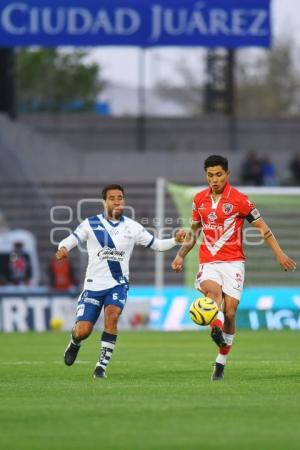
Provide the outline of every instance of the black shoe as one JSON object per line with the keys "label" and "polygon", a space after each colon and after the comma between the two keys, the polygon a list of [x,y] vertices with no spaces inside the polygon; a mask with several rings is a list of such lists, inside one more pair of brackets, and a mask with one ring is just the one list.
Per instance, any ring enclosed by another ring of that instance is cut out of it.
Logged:
{"label": "black shoe", "polygon": [[107,377],[105,369],[100,366],[96,366],[95,370],[94,371],[94,378],[105,378]]}
{"label": "black shoe", "polygon": [[71,342],[70,342],[64,354],[64,361],[66,365],[71,366],[75,361],[80,348],[80,346],[78,345],[76,345]]}
{"label": "black shoe", "polygon": [[214,326],[211,330],[211,337],[218,347],[222,347],[227,345],[223,336],[223,333],[221,328],[217,326]]}
{"label": "black shoe", "polygon": [[214,367],[211,378],[212,381],[220,381],[224,379],[224,370],[225,366],[222,364],[216,362],[214,365]]}

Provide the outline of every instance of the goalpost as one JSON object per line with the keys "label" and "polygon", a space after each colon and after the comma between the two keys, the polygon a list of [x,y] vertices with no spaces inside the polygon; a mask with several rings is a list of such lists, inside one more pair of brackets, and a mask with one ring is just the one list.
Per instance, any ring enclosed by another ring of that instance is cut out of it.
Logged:
{"label": "goalpost", "polygon": [[[165,179],[160,177],[156,181],[156,212],[157,226],[156,224],[157,232],[157,237],[159,238],[165,222],[165,193],[166,189],[165,185],[166,183]],[[155,285],[157,293],[161,292],[164,286],[164,252],[155,252]]]}

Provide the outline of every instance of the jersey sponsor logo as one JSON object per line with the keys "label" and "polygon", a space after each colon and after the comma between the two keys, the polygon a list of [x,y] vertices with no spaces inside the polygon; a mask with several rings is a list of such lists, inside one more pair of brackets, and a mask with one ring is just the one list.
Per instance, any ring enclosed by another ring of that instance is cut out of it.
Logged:
{"label": "jersey sponsor logo", "polygon": [[233,210],[233,205],[229,203],[225,203],[222,207],[222,210],[224,214],[229,215]]}
{"label": "jersey sponsor logo", "polygon": [[218,252],[224,245],[233,235],[235,230],[235,220],[238,215],[237,213],[229,217],[224,221],[224,232],[218,240],[213,243],[209,241],[212,241],[206,236],[205,232],[203,235],[204,241],[207,248],[212,255],[215,256]]}
{"label": "jersey sponsor logo", "polygon": [[208,219],[211,221],[215,221],[217,218],[217,214],[213,211],[209,214],[208,215]]}
{"label": "jersey sponsor logo", "polygon": [[205,230],[216,230],[221,231],[223,230],[223,226],[222,225],[218,225],[213,223],[206,224],[208,223],[204,223],[202,228]]}
{"label": "jersey sponsor logo", "polygon": [[90,304],[98,306],[100,306],[100,301],[96,299],[87,297],[87,298],[84,299],[84,303],[86,304]]}
{"label": "jersey sponsor logo", "polygon": [[105,246],[97,253],[97,256],[103,260],[105,260],[121,262],[124,260],[125,251],[120,251],[116,249]]}

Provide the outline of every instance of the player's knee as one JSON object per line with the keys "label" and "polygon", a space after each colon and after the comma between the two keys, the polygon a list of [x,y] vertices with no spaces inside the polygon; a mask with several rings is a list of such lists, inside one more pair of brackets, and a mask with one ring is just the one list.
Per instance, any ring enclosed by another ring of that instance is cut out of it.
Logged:
{"label": "player's knee", "polygon": [[111,326],[116,326],[118,322],[119,317],[119,313],[114,312],[110,312],[107,314],[106,321],[108,326],[113,327]]}
{"label": "player's knee", "polygon": [[82,340],[87,338],[90,334],[92,330],[93,326],[92,324],[88,323],[81,322],[77,322],[75,326],[72,331],[72,334],[75,339]]}
{"label": "player's knee", "polygon": [[108,306],[105,310],[105,329],[111,332],[115,332],[117,328],[118,321],[121,313],[118,308],[116,308]]}

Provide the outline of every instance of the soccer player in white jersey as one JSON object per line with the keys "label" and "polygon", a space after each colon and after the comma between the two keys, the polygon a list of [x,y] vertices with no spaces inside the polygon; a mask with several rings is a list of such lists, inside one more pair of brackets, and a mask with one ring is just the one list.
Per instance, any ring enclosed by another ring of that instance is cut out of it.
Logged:
{"label": "soccer player in white jersey", "polygon": [[165,239],[157,239],[140,224],[133,220],[123,215],[124,205],[124,188],[117,184],[104,187],[102,194],[106,213],[85,219],[70,236],[60,242],[56,256],[59,260],[68,257],[69,251],[80,243],[86,242],[88,254],[88,263],[84,285],[84,289],[78,300],[77,315],[70,342],[65,352],[64,357],[65,364],[69,366],[75,362],[82,341],[89,336],[103,308],[104,308],[104,329],[101,339],[101,352],[94,371],[94,378],[106,378],[106,369],[109,363],[116,344],[118,320],[126,303],[129,279],[129,263],[132,252],[135,245],[141,245],[157,251],[166,251],[183,242],[186,232],[182,230],[177,231],[175,238]]}
{"label": "soccer player in white jersey", "polygon": [[178,272],[183,269],[184,258],[194,246],[202,229],[203,237],[199,250],[199,257],[200,265],[195,284],[196,288],[206,296],[211,298],[219,305],[219,311],[216,318],[211,324],[211,335],[213,340],[219,348],[211,380],[222,380],[224,376],[224,367],[233,342],[235,331],[235,316],[242,292],[244,280],[244,268],[243,237],[242,230],[245,219],[261,232],[262,236],[273,252],[280,266],[285,270],[296,270],[296,263],[283,252],[272,232],[252,202],[242,193],[229,184],[229,177],[228,162],[226,158],[216,155],[212,155],[205,160],[204,167],[209,187],[195,195],[193,204],[192,219],[192,230],[186,237],[184,242],[172,264],[172,268]]}

